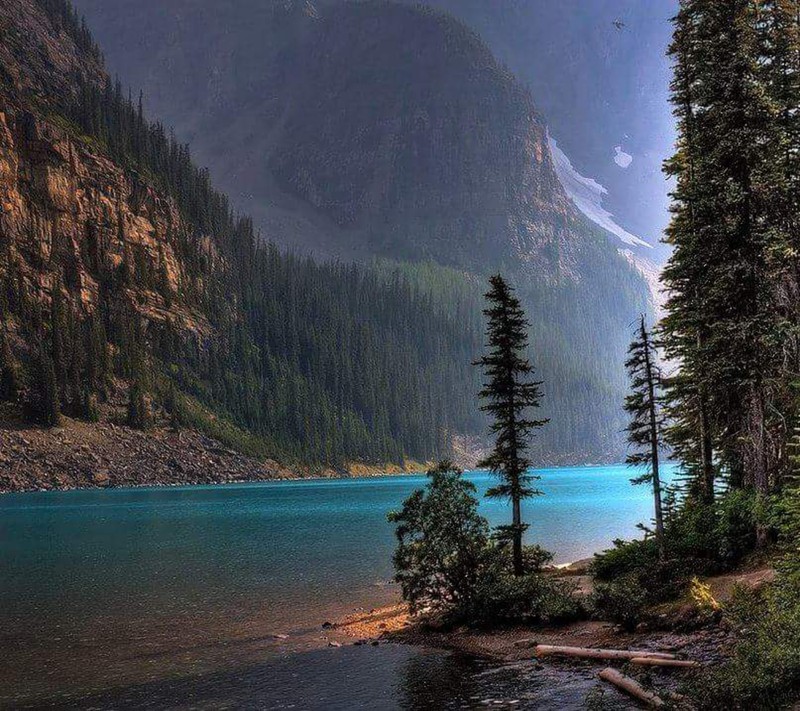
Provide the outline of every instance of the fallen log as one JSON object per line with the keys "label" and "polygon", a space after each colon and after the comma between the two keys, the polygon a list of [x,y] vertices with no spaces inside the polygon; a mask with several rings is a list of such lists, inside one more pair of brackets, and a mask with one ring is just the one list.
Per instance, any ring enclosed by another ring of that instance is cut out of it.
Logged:
{"label": "fallen log", "polygon": [[609,667],[600,672],[599,677],[603,680],[613,685],[622,691],[642,702],[652,707],[659,708],[664,706],[664,701],[656,695],[646,690],[635,680],[622,674],[618,670]]}
{"label": "fallen log", "polygon": [[621,650],[564,646],[536,645],[536,656],[543,656],[556,655],[563,656],[611,660],[620,659],[628,660],[636,658],[675,659],[675,655],[666,653],[641,650]]}
{"label": "fallen log", "polygon": [[682,668],[700,667],[699,663],[695,661],[690,661],[674,659],[666,659],[651,657],[635,657],[630,659],[631,664],[650,666],[656,666]]}

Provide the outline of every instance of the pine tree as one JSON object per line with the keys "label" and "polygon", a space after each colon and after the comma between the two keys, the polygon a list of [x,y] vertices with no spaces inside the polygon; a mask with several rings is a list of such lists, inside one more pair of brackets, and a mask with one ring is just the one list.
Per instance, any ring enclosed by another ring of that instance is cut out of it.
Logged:
{"label": "pine tree", "polygon": [[489,402],[481,407],[492,419],[491,432],[496,436],[494,451],[478,465],[488,468],[500,477],[501,483],[487,491],[487,497],[510,499],[513,510],[513,520],[510,526],[501,527],[501,533],[512,538],[514,575],[524,575],[522,548],[522,537],[528,526],[521,521],[521,500],[542,493],[531,484],[540,477],[530,474],[531,461],[527,457],[531,435],[547,423],[547,419],[537,420],[529,419],[526,413],[539,407],[541,395],[539,387],[542,383],[530,380],[533,369],[527,357],[529,323],[513,290],[499,274],[490,278],[490,288],[485,297],[489,305],[484,311],[488,320],[487,335],[489,353],[475,363],[482,366],[486,380],[479,396]]}
{"label": "pine tree", "polygon": [[19,395],[20,387],[19,371],[8,343],[5,333],[0,329],[0,401],[16,401]]}
{"label": "pine tree", "polygon": [[654,502],[655,533],[660,559],[665,559],[664,520],[662,509],[662,490],[659,467],[659,453],[663,420],[659,405],[660,373],[657,361],[658,355],[651,336],[646,327],[644,314],[642,314],[636,337],[630,346],[626,366],[630,379],[631,391],[625,402],[625,410],[632,417],[627,430],[629,443],[634,449],[626,459],[627,465],[638,468],[645,467],[645,472],[632,480],[634,484],[651,483],[653,492]]}
{"label": "pine tree", "polygon": [[59,424],[61,416],[58,384],[54,362],[47,349],[39,346],[33,362],[34,367],[30,375],[30,383],[26,405],[32,419],[46,427],[54,427]]}
{"label": "pine tree", "polygon": [[713,490],[709,452],[712,440],[732,488],[747,487],[767,495],[780,475],[783,432],[782,320],[772,284],[774,274],[770,256],[776,244],[776,224],[770,203],[774,187],[769,146],[775,145],[775,114],[763,82],[759,30],[759,4],[748,0],[683,0],[678,14],[672,52],[676,65],[673,98],[679,122],[679,150],[666,167],[677,179],[669,237],[675,251],[663,276],[670,295],[664,327],[665,355],[679,364],[681,371],[668,390],[669,406],[677,421],[670,438],[682,455],[690,453],[686,437],[703,438],[687,462],[701,480],[702,496],[710,501]]}
{"label": "pine tree", "polygon": [[713,460],[712,419],[710,415],[708,374],[710,369],[706,356],[706,346],[712,323],[704,299],[709,287],[705,268],[707,257],[703,240],[703,221],[706,216],[702,209],[704,194],[698,176],[703,171],[703,154],[700,148],[700,136],[696,118],[700,51],[702,46],[698,32],[697,16],[702,9],[702,2],[695,0],[681,0],[678,15],[673,19],[674,33],[668,54],[673,60],[672,102],[678,130],[677,152],[665,164],[665,173],[674,179],[671,210],[672,217],[665,241],[673,248],[672,256],[665,268],[663,278],[668,290],[665,317],[662,322],[662,334],[667,357],[679,365],[679,370],[664,382],[671,426],[665,434],[689,482],[688,493],[707,502],[713,501],[716,471]]}
{"label": "pine tree", "polygon": [[129,391],[129,399],[127,411],[127,423],[129,427],[144,430],[149,428],[152,423],[152,416],[149,399],[143,384],[138,377],[131,384]]}

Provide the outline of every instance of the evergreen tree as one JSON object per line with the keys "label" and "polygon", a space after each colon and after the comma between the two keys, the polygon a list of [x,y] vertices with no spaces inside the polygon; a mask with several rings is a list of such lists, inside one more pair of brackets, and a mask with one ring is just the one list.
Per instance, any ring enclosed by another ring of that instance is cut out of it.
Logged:
{"label": "evergreen tree", "polygon": [[0,331],[0,401],[14,401],[19,397],[20,387],[19,372],[5,334],[1,329]]}
{"label": "evergreen tree", "polygon": [[666,167],[677,179],[672,222],[667,236],[675,251],[663,276],[670,295],[663,329],[667,356],[677,362],[682,370],[668,389],[670,412],[677,417],[670,438],[680,455],[690,454],[687,438],[703,438],[686,464],[701,478],[698,488],[709,502],[714,492],[709,443],[713,441],[732,488],[748,487],[767,495],[777,483],[785,464],[785,392],[783,334],[785,330],[775,288],[775,249],[785,242],[772,201],[775,188],[773,147],[778,146],[775,111],[764,82],[760,4],[749,0],[684,0],[677,17],[672,53],[676,65],[673,98],[679,122],[679,150]]}
{"label": "evergreen tree", "polygon": [[52,358],[45,348],[39,347],[35,358],[28,389],[27,408],[33,420],[46,427],[54,427],[58,425],[61,417],[58,384],[55,367]]}
{"label": "evergreen tree", "polygon": [[670,445],[680,462],[689,485],[688,493],[708,502],[713,500],[716,473],[713,460],[712,421],[710,414],[708,375],[709,367],[705,355],[711,321],[703,296],[709,287],[705,270],[706,259],[701,218],[705,216],[700,207],[702,192],[698,176],[702,163],[696,115],[699,47],[698,24],[695,20],[701,3],[697,0],[681,0],[678,14],[673,20],[675,28],[669,55],[673,60],[672,102],[678,130],[677,152],[665,164],[665,173],[675,180],[671,207],[672,219],[667,231],[666,242],[672,246],[672,256],[664,270],[663,279],[668,288],[668,297],[662,327],[665,350],[669,359],[678,364],[679,370],[664,382],[671,425],[666,434]]}
{"label": "evergreen tree", "polygon": [[539,387],[542,383],[530,380],[533,369],[527,357],[529,323],[512,289],[499,274],[490,278],[490,288],[485,297],[489,305],[484,311],[487,318],[487,345],[490,351],[476,363],[482,367],[486,380],[479,396],[489,402],[481,407],[492,419],[491,432],[496,436],[494,450],[479,466],[488,468],[500,477],[501,483],[487,491],[487,497],[510,499],[513,510],[513,520],[510,526],[501,527],[501,533],[511,538],[513,549],[513,563],[514,575],[524,575],[522,537],[528,526],[521,521],[521,500],[542,493],[531,484],[540,477],[530,474],[531,461],[527,457],[532,434],[547,423],[547,419],[531,420],[526,413],[539,407],[541,395]]}
{"label": "evergreen tree", "polygon": [[642,314],[636,337],[630,346],[626,367],[630,378],[631,392],[626,399],[625,410],[632,417],[627,430],[629,443],[634,449],[626,459],[627,465],[638,468],[645,467],[645,472],[631,481],[635,484],[651,483],[654,501],[655,534],[661,561],[665,559],[664,520],[662,509],[662,490],[659,468],[659,453],[663,420],[658,403],[659,395],[660,374],[657,359],[657,352]]}
{"label": "evergreen tree", "polygon": [[129,399],[127,411],[127,423],[129,427],[144,430],[149,428],[152,423],[152,416],[149,398],[143,385],[141,379],[137,377],[133,381],[129,390]]}

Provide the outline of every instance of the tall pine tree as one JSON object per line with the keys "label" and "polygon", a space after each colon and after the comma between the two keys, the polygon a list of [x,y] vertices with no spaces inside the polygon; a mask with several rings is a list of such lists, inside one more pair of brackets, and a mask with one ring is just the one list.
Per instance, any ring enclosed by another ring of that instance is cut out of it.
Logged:
{"label": "tall pine tree", "polygon": [[662,507],[662,491],[659,466],[659,453],[663,420],[659,406],[660,372],[657,360],[657,352],[642,314],[636,336],[630,346],[626,366],[630,379],[631,391],[626,399],[625,408],[631,419],[627,429],[629,443],[633,448],[626,461],[628,465],[640,469],[644,467],[645,471],[631,481],[635,484],[649,483],[653,486],[655,533],[660,559],[665,559],[664,522]]}
{"label": "tall pine tree", "polygon": [[492,417],[491,431],[495,436],[495,447],[491,454],[479,464],[497,474],[502,481],[487,492],[487,497],[510,499],[513,511],[512,525],[501,527],[501,533],[512,540],[514,575],[524,575],[522,548],[522,538],[527,526],[521,520],[521,500],[542,493],[531,484],[540,477],[530,474],[531,461],[526,457],[533,432],[544,426],[549,420],[531,420],[527,413],[539,407],[541,395],[539,387],[542,383],[531,380],[533,369],[527,357],[529,324],[522,308],[512,289],[499,274],[490,278],[490,289],[485,296],[489,306],[483,312],[488,317],[487,337],[489,352],[476,363],[483,367],[486,380],[479,396],[488,402],[481,407]]}

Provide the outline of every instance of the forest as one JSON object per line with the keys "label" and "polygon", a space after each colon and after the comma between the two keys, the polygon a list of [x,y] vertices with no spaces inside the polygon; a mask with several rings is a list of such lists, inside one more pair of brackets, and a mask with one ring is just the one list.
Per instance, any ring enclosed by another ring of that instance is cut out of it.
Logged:
{"label": "forest", "polygon": [[[31,416],[43,423],[56,422],[59,413],[92,419],[115,388],[127,387],[140,402],[133,410],[141,413],[144,403],[252,455],[338,466],[353,460],[378,464],[406,459],[429,460],[450,454],[453,434],[483,435],[487,419],[475,408],[478,379],[468,363],[480,354],[482,277],[428,262],[410,263],[376,260],[358,265],[320,261],[282,251],[256,232],[249,218],[234,213],[226,197],[214,189],[208,171],[195,166],[188,148],[160,123],[149,121],[138,101],[117,82],[76,77],[73,92],[49,97],[42,113],[92,150],[108,156],[142,184],[150,185],[175,200],[184,224],[173,235],[180,264],[188,276],[177,294],[162,266],[149,264],[139,249],[128,250],[121,266],[104,261],[103,246],[91,227],[78,261],[63,244],[47,262],[31,266],[52,271],[59,287],[51,305],[33,297],[29,274],[6,242],[0,255],[3,306],[9,317],[0,348],[4,398],[21,402]],[[618,258],[597,233],[582,248],[593,270],[578,281],[555,284],[518,275],[515,280],[532,311],[531,341],[549,385],[542,407],[558,422],[537,442],[539,456],[600,459],[618,456],[621,447],[623,371],[614,358],[621,346],[606,333],[634,305],[647,308],[633,270],[609,284],[606,275],[619,272]],[[135,306],[118,297],[134,291],[152,293],[168,309],[174,304],[207,317],[217,336],[209,340],[187,338],[176,327],[147,324]],[[102,62],[101,53],[84,23],[67,0],[37,0],[58,31],[64,30],[86,56]],[[100,286],[100,304],[92,314],[74,306],[83,268]],[[206,253],[204,237],[211,236],[224,261],[220,264]]]}

